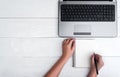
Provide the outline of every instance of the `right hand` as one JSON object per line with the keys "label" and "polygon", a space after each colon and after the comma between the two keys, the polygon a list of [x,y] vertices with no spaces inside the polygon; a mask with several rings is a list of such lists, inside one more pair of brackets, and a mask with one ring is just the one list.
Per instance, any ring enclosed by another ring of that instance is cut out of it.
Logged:
{"label": "right hand", "polygon": [[93,54],[91,57],[91,64],[90,71],[91,73],[95,73],[96,75],[96,69],[94,59],[95,57],[97,61],[97,66],[99,71],[104,65],[104,63],[102,59],[102,56],[98,54],[93,55],[95,54]]}

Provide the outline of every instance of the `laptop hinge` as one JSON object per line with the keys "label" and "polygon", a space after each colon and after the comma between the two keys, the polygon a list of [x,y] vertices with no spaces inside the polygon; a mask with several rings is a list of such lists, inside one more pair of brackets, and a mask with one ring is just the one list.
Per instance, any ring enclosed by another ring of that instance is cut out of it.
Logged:
{"label": "laptop hinge", "polygon": [[112,0],[62,0],[65,1],[114,1]]}

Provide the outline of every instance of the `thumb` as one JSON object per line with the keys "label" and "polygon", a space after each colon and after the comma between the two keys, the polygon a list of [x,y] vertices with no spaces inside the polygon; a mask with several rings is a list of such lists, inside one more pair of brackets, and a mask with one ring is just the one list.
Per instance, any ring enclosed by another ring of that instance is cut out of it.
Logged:
{"label": "thumb", "polygon": [[94,64],[94,53],[91,57],[91,64]]}

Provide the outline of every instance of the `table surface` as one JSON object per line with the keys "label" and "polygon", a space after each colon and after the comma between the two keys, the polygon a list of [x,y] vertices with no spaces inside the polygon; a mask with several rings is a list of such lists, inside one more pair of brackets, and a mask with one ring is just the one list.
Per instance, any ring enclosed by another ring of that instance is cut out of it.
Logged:
{"label": "table surface", "polygon": [[[61,45],[64,38],[59,38],[58,35],[58,0],[0,0],[0,77],[43,77],[44,75],[52,66],[59,58],[61,55]],[[105,65],[100,72],[99,77],[120,77],[120,72],[119,74],[120,69],[118,68],[120,65],[120,57],[103,57],[104,59]],[[71,58],[64,67],[60,75],[60,77],[86,77],[86,76],[88,72],[89,68],[76,68],[72,67],[72,58]],[[118,0],[118,37],[116,38],[120,38],[120,0]]]}

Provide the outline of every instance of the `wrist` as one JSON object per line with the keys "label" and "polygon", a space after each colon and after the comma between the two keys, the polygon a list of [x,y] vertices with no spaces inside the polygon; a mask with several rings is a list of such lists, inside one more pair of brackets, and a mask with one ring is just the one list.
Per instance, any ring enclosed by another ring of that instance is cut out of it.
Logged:
{"label": "wrist", "polygon": [[64,60],[68,60],[70,58],[67,56],[63,55],[60,57]]}
{"label": "wrist", "polygon": [[97,74],[95,69],[90,69],[88,76],[89,77],[97,77]]}

